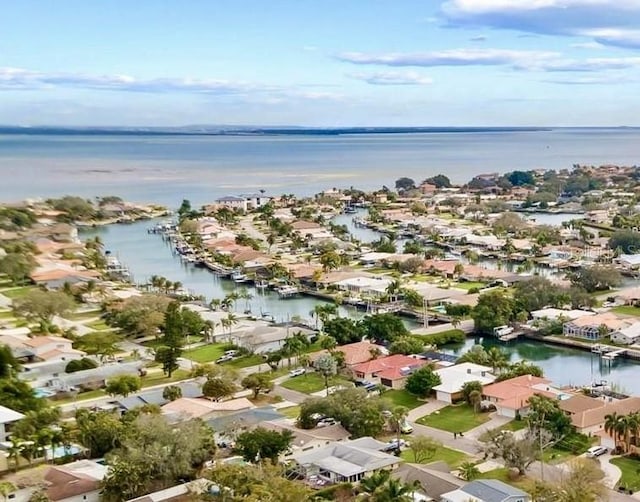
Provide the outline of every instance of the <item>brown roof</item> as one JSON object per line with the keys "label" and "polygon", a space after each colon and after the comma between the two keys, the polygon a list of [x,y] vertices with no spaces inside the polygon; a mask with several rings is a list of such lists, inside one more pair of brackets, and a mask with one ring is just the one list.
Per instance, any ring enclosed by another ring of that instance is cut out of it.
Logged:
{"label": "brown roof", "polygon": [[329,426],[315,429],[305,430],[298,428],[284,420],[272,421],[264,422],[261,426],[268,429],[277,431],[288,430],[292,432],[295,436],[293,444],[297,446],[301,446],[308,443],[313,440],[340,441],[350,438],[350,434],[339,424]]}
{"label": "brown roof", "polygon": [[31,347],[40,347],[51,343],[67,345],[70,346],[72,343],[72,341],[64,338],[51,336],[37,336],[32,338],[28,338],[24,340],[24,344]]}
{"label": "brown roof", "polygon": [[51,467],[45,475],[44,479],[48,485],[46,491],[46,493],[50,500],[56,501],[88,493],[97,490],[100,486],[100,480],[96,479],[81,472],[68,472],[62,467]]}
{"label": "brown roof", "polygon": [[583,394],[576,394],[570,398],[559,401],[559,405],[560,409],[571,415],[584,412],[593,409],[603,407],[605,404],[603,400],[590,397]]}
{"label": "brown roof", "polygon": [[[362,341],[336,347],[336,351],[341,351],[344,355],[344,361],[346,366],[351,366],[369,361],[373,358],[371,353],[372,349],[379,349],[381,353],[385,353],[384,347],[374,344],[369,341]],[[312,354],[312,359],[315,360],[329,351],[324,350]]]}
{"label": "brown roof", "polygon": [[501,401],[502,400],[509,399],[521,395],[523,395],[534,386],[540,384],[546,384],[550,383],[550,380],[543,378],[530,375],[524,375],[488,385],[483,388],[483,394],[486,396],[495,398]]}
{"label": "brown roof", "polygon": [[292,223],[291,222],[291,227],[295,230],[308,230],[322,228],[320,224],[310,221],[303,220],[299,220]]}
{"label": "brown roof", "polygon": [[626,399],[607,403],[601,407],[586,410],[572,415],[572,422],[578,429],[582,429],[599,425],[604,423],[606,415],[617,413],[621,415],[625,415],[634,412],[640,411],[640,397],[631,397]]}

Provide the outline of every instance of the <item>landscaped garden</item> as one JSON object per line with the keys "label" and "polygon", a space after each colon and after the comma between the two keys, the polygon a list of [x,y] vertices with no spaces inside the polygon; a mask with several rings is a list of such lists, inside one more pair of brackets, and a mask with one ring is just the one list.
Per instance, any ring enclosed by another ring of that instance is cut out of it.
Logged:
{"label": "landscaped garden", "polygon": [[464,432],[468,431],[485,423],[490,419],[489,413],[475,412],[472,407],[464,403],[465,404],[451,405],[418,419],[416,423],[455,433]]}
{"label": "landscaped garden", "polygon": [[385,400],[389,402],[394,406],[403,406],[409,409],[415,408],[425,403],[425,401],[421,401],[415,396],[404,389],[395,389],[393,390],[389,390],[384,392],[381,397]]}
{"label": "landscaped garden", "polygon": [[610,459],[610,463],[618,467],[622,472],[622,476],[617,486],[623,487],[628,490],[636,491],[640,491],[640,458],[631,456],[624,456]]}
{"label": "landscaped garden", "polygon": [[224,354],[226,345],[224,344],[209,344],[185,351],[183,356],[186,358],[201,363],[207,363],[215,361]]}

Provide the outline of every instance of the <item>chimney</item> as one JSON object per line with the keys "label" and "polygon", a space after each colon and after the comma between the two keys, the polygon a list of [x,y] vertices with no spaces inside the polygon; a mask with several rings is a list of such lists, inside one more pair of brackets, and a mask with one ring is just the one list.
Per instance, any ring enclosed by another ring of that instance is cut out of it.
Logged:
{"label": "chimney", "polygon": [[467,374],[471,374],[471,368],[467,368]]}

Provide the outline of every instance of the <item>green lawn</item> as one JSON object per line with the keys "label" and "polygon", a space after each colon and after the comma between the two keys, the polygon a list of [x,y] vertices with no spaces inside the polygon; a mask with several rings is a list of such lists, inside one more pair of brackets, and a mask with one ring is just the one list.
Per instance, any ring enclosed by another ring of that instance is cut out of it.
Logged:
{"label": "green lawn", "polygon": [[[439,446],[436,451],[435,455],[423,463],[427,464],[439,461],[445,462],[452,469],[471,459],[463,452],[448,448],[444,446]],[[414,462],[414,457],[412,452],[409,448],[402,451],[401,456],[402,459],[409,462]]]}
{"label": "green lawn", "polygon": [[0,291],[1,294],[11,299],[15,299],[20,298],[26,295],[29,291],[34,290],[37,286],[25,286],[21,287],[17,287]]}
{"label": "green lawn", "polygon": [[489,413],[475,413],[473,409],[465,403],[458,405],[451,405],[444,408],[429,415],[419,418],[417,422],[424,425],[451,432],[465,432],[483,424],[489,420]]}
{"label": "green lawn", "polygon": [[622,472],[622,476],[618,484],[618,485],[634,491],[640,491],[640,476],[639,472],[640,468],[640,460],[626,456],[611,459],[610,463],[619,467]]}
{"label": "green lawn", "polygon": [[425,403],[425,401],[421,401],[415,396],[411,394],[407,391],[403,389],[395,389],[386,391],[382,394],[382,398],[392,403],[393,406],[403,406],[409,409],[412,409]]}
{"label": "green lawn", "polygon": [[625,315],[629,315],[636,316],[640,317],[640,308],[633,306],[618,306],[611,309],[612,312]]}
{"label": "green lawn", "polygon": [[[281,384],[280,385],[285,388],[296,391],[309,394],[323,390],[325,387],[324,378],[319,374],[314,372],[310,372],[297,377],[290,378]],[[329,377],[329,386],[351,384],[350,382],[338,376]]]}
{"label": "green lawn", "polygon": [[460,289],[469,290],[475,288],[482,289],[485,285],[485,283],[481,282],[475,282],[471,281],[467,282],[463,282],[459,282],[452,285],[454,287]]}
{"label": "green lawn", "polygon": [[112,329],[103,319],[99,319],[86,324],[86,326],[99,331]]}
{"label": "green lawn", "polygon": [[0,319],[14,319],[15,317],[12,311],[0,311]]}
{"label": "green lawn", "polygon": [[529,491],[533,485],[534,481],[525,476],[519,477],[514,480],[510,478],[510,471],[507,467],[502,467],[482,473],[478,476],[478,479],[495,479],[516,487],[524,491]]}
{"label": "green lawn", "polygon": [[255,354],[241,357],[228,362],[222,363],[220,364],[231,367],[238,369],[265,364],[265,359],[260,355]]}
{"label": "green lawn", "polygon": [[189,373],[187,370],[179,369],[174,372],[169,379],[162,371],[150,373],[146,376],[142,377],[142,386],[143,388],[157,385],[171,383],[181,381],[189,377]]}
{"label": "green lawn", "polygon": [[296,405],[297,406],[293,406],[285,408],[279,409],[278,411],[288,418],[296,419],[299,415],[300,411],[300,406]]}
{"label": "green lawn", "polygon": [[101,389],[97,389],[93,390],[79,393],[76,397],[70,397],[63,399],[53,400],[49,400],[54,406],[71,403],[79,401],[87,400],[106,396],[105,390]]}
{"label": "green lawn", "polygon": [[[496,428],[497,430],[502,431],[509,431],[514,432],[523,429],[527,427],[527,422],[524,420],[516,420],[514,419],[501,426]],[[479,436],[478,440],[485,442],[488,440],[488,436],[487,432],[486,432]]]}
{"label": "green lawn", "polygon": [[[208,363],[216,360],[224,354],[226,344],[209,344],[189,350],[184,352],[184,357],[200,363]],[[153,345],[155,344],[145,342],[145,345]]]}

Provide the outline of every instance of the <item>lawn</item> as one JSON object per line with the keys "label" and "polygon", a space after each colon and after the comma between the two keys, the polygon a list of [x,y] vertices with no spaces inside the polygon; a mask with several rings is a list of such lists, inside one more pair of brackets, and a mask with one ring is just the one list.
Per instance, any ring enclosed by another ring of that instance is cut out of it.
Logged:
{"label": "lawn", "polygon": [[[296,377],[290,378],[279,385],[285,388],[296,391],[309,394],[321,391],[325,388],[324,378],[320,374],[312,372]],[[329,386],[334,386],[334,385],[350,383],[346,380],[337,376],[329,377]]]}
{"label": "lawn", "polygon": [[103,319],[99,319],[86,324],[86,326],[95,330],[99,330],[99,331],[112,329]]}
{"label": "lawn", "polygon": [[24,286],[22,287],[18,287],[4,290],[0,291],[0,295],[1,294],[11,299],[15,299],[23,297],[30,291],[36,289],[36,286]]}
{"label": "lawn", "polygon": [[[463,452],[448,448],[444,446],[439,446],[436,451],[435,455],[431,458],[425,461],[425,464],[441,461],[445,462],[452,470],[464,462],[471,459]],[[409,447],[401,453],[401,458],[406,461],[414,463],[414,457]]]}
{"label": "lawn", "polygon": [[[509,431],[514,432],[523,429],[527,427],[527,422],[524,420],[515,420],[515,419],[508,422],[501,426],[494,429],[501,431]],[[484,442],[488,441],[488,431],[479,436],[478,440]]]}
{"label": "lawn", "polygon": [[265,359],[261,355],[253,354],[254,355],[243,356],[221,364],[227,366],[232,367],[238,369],[265,364]]}
{"label": "lawn", "polygon": [[640,460],[625,456],[611,459],[610,463],[619,467],[622,472],[622,476],[618,484],[618,485],[634,491],[640,491],[640,475],[637,473],[640,468]]}
{"label": "lawn", "polygon": [[181,381],[189,377],[189,372],[183,369],[179,369],[173,372],[170,378],[165,375],[162,371],[154,372],[148,374],[142,378],[142,388],[158,385],[176,382]]}
{"label": "lawn", "polygon": [[293,406],[285,408],[279,409],[278,411],[288,418],[296,419],[299,415],[300,411],[300,406],[296,405],[297,406]]}
{"label": "lawn", "polygon": [[[189,350],[184,352],[184,357],[200,363],[208,363],[216,360],[224,354],[226,344],[209,344]],[[149,343],[145,342],[145,345],[154,345],[154,343]]]}
{"label": "lawn", "polygon": [[478,479],[495,479],[516,487],[521,489],[524,491],[529,491],[533,485],[534,481],[525,476],[521,476],[514,480],[510,479],[510,471],[507,467],[502,467],[482,473],[478,476]]}
{"label": "lawn", "polygon": [[466,404],[451,405],[444,408],[429,415],[419,418],[417,422],[424,425],[451,432],[465,432],[481,425],[489,420],[489,413],[475,413],[473,408]]}
{"label": "lawn", "polygon": [[618,306],[611,309],[612,312],[625,315],[637,316],[640,317],[640,308],[633,306]]}
{"label": "lawn", "polygon": [[15,317],[12,311],[0,311],[0,319],[8,319],[13,320]]}
{"label": "lawn", "polygon": [[482,282],[475,282],[471,281],[467,282],[466,281],[464,282],[460,282],[453,284],[453,287],[460,289],[469,290],[474,288],[478,288],[479,289],[483,288],[486,284]]}
{"label": "lawn", "polygon": [[54,400],[53,399],[49,400],[54,406],[76,402],[86,400],[93,399],[106,396],[105,390],[101,389],[98,389],[79,393],[74,397],[70,397],[62,399]]}
{"label": "lawn", "polygon": [[425,401],[421,401],[415,396],[403,389],[395,389],[393,390],[389,390],[384,392],[381,397],[385,400],[389,401],[395,406],[403,406],[409,409],[415,408],[425,403]]}

